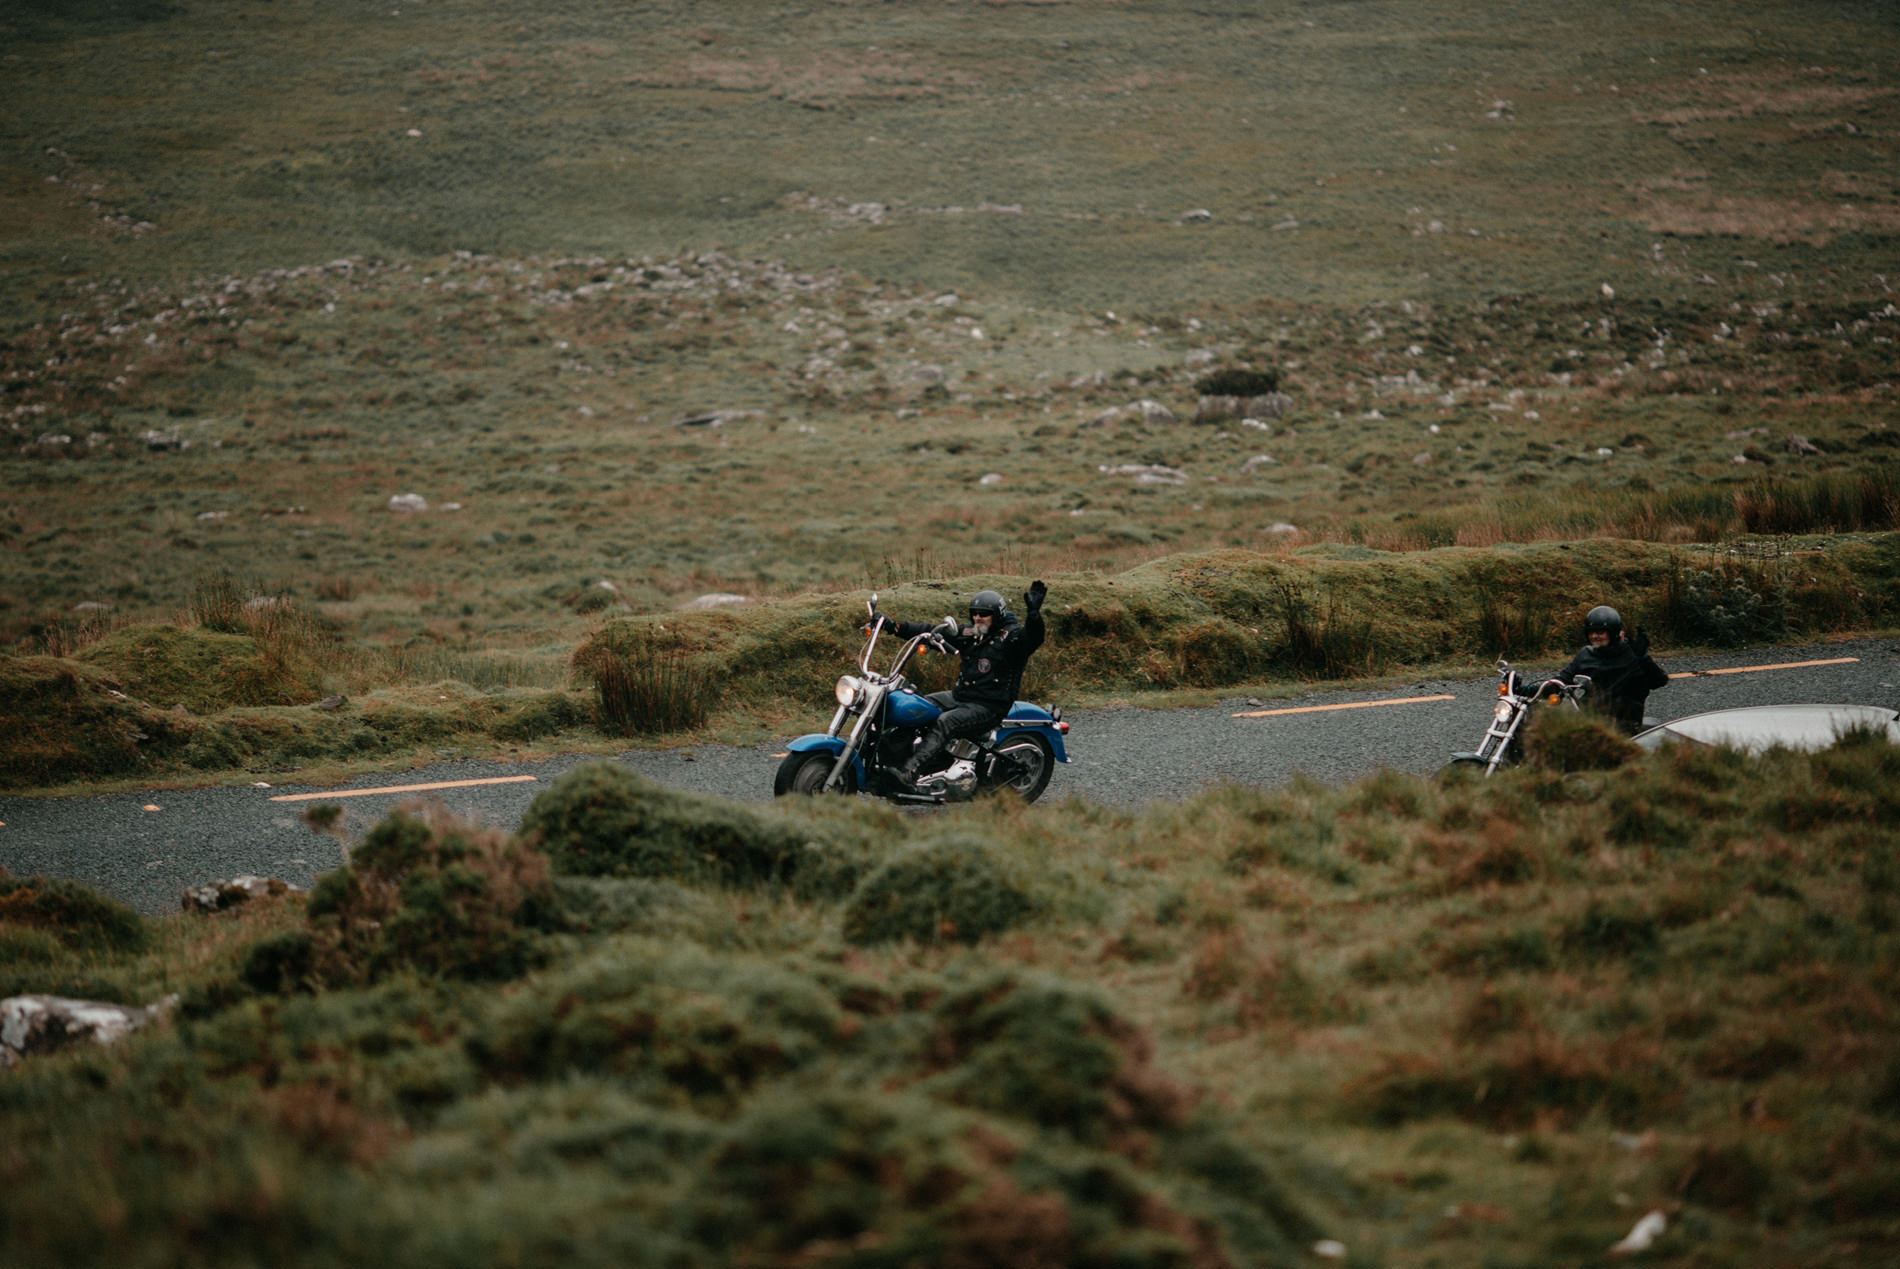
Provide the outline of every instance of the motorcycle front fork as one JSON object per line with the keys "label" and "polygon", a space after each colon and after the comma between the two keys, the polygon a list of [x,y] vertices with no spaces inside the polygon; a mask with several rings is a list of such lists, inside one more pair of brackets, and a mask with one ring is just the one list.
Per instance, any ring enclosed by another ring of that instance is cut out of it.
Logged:
{"label": "motorcycle front fork", "polygon": [[[847,771],[851,766],[855,756],[859,751],[871,722],[871,712],[867,710],[859,716],[838,756],[824,786],[827,791],[840,787]],[[837,734],[836,730],[841,724],[846,710],[841,706],[829,734]]]}
{"label": "motorcycle front fork", "polygon": [[1521,726],[1527,711],[1521,708],[1515,711],[1509,723],[1500,728],[1498,721],[1494,720],[1480,745],[1479,754],[1485,761],[1487,775],[1495,772],[1508,752],[1512,741]]}

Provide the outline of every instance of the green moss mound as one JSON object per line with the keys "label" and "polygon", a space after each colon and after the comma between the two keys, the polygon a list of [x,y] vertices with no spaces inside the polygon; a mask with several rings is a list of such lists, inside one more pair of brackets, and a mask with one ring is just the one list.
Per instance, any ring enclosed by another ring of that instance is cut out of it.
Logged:
{"label": "green moss mound", "polygon": [[0,939],[25,931],[36,931],[73,950],[108,953],[127,953],[142,950],[148,942],[146,922],[128,906],[76,882],[54,877],[15,878],[0,868]]}
{"label": "green moss mound", "polygon": [[866,876],[844,905],[843,936],[854,944],[874,944],[909,939],[924,943],[949,942],[974,943],[990,935],[1016,928],[1044,912],[1047,906],[1031,873],[967,830],[904,848]]}
{"label": "green moss mound", "polygon": [[[530,846],[498,832],[464,824],[441,812],[396,811],[376,825],[353,852],[350,865],[322,876],[307,903],[312,943],[310,973],[331,984],[374,981],[400,969],[441,977],[483,979],[510,977],[527,969],[540,957],[535,930],[549,921],[553,910],[545,859]],[[301,959],[295,948],[274,948],[271,964],[246,967],[258,979],[294,976]]]}
{"label": "green moss mound", "polygon": [[[1000,1130],[991,1123],[919,1097],[836,1089],[815,1096],[765,1099],[737,1123],[686,1202],[690,1229],[703,1243],[741,1263],[788,1263],[815,1246],[839,1248],[834,1264],[1039,1265],[1228,1266],[1254,1262],[1235,1253],[1231,1228],[1207,1217],[1206,1210],[1157,1177],[1116,1157],[1076,1152]],[[1267,1243],[1282,1256],[1297,1254],[1281,1230]]]}
{"label": "green moss mound", "polygon": [[663,878],[702,884],[743,885],[788,881],[799,868],[805,837],[792,825],[721,799],[673,791],[611,762],[587,763],[566,774],[533,801],[521,823],[521,832],[535,835],[557,872],[570,875]]}
{"label": "green moss mound", "polygon": [[1535,765],[1561,772],[1611,770],[1640,758],[1641,751],[1606,718],[1593,712],[1564,709],[1542,709],[1532,720],[1525,742],[1527,760]]}
{"label": "green moss mound", "polygon": [[499,1009],[471,1040],[471,1049],[485,1070],[506,1079],[547,1079],[566,1071],[617,1075],[650,1100],[729,1110],[759,1083],[816,1062],[841,1035],[843,1011],[832,995],[808,976],[761,959],[713,954],[695,945],[634,939],[617,941],[570,970],[552,975]]}
{"label": "green moss mound", "polygon": [[19,788],[71,780],[117,776],[144,769],[150,752],[167,748],[177,740],[181,730],[168,715],[125,697],[99,669],[49,657],[0,657],[0,787]]}
{"label": "green moss mound", "polygon": [[182,704],[193,713],[213,713],[236,706],[288,705],[310,702],[325,694],[315,662],[247,634],[163,625],[136,625],[117,631],[79,653],[76,659],[109,673],[128,693],[162,709]]}

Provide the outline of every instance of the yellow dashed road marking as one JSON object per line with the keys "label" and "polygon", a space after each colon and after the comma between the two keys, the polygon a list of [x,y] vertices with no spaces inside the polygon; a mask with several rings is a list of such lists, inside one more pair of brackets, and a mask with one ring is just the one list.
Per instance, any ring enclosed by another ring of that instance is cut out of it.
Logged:
{"label": "yellow dashed road marking", "polygon": [[1695,671],[1687,671],[1672,675],[1672,677],[1716,676],[1761,671],[1771,671],[1824,666],[1859,662],[1859,657],[1842,657],[1837,658],[1797,662],[1721,668]]}
{"label": "yellow dashed road marking", "polygon": [[535,781],[537,777],[530,775],[448,781],[361,789],[337,790],[325,792],[273,796],[269,800],[273,802],[291,802],[336,799],[470,787]]}
{"label": "yellow dashed road marking", "polygon": [[1455,700],[1455,696],[1447,694],[1405,698],[1396,698],[1359,702],[1239,712],[1231,716],[1238,718],[1251,718],[1356,709]]}

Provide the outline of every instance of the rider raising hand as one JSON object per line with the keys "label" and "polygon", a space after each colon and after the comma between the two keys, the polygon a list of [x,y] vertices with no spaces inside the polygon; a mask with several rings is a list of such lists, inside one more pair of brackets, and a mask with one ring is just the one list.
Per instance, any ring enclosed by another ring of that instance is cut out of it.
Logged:
{"label": "rider raising hand", "polygon": [[[1020,620],[1006,608],[1002,595],[994,590],[980,590],[969,602],[969,624],[942,635],[961,657],[958,678],[951,690],[932,694],[929,699],[942,710],[902,769],[894,774],[910,787],[940,761],[952,738],[980,737],[996,727],[1016,699],[1027,658],[1044,642],[1045,630],[1041,610],[1048,588],[1037,579],[1022,596],[1027,616]],[[914,622],[895,622],[885,618],[899,636],[907,638],[939,628]]]}

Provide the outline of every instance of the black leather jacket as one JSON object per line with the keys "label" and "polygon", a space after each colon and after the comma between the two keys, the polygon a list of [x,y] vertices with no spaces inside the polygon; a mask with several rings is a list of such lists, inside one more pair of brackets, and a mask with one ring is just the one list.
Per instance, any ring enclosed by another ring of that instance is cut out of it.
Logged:
{"label": "black leather jacket", "polygon": [[1580,674],[1589,676],[1592,682],[1592,699],[1626,725],[1640,724],[1646,699],[1650,691],[1666,686],[1670,677],[1646,653],[1640,656],[1625,638],[1601,649],[1585,645],[1557,676],[1567,681],[1573,680]]}
{"label": "black leather jacket", "polygon": [[[1005,710],[1016,700],[1027,659],[1044,643],[1045,627],[1041,612],[1031,612],[1025,621],[1006,611],[993,624],[989,633],[979,636],[974,626],[966,625],[955,635],[945,634],[946,641],[958,651],[961,663],[958,678],[952,690],[958,702],[981,703]],[[906,639],[938,627],[922,623],[896,622],[895,630]]]}

